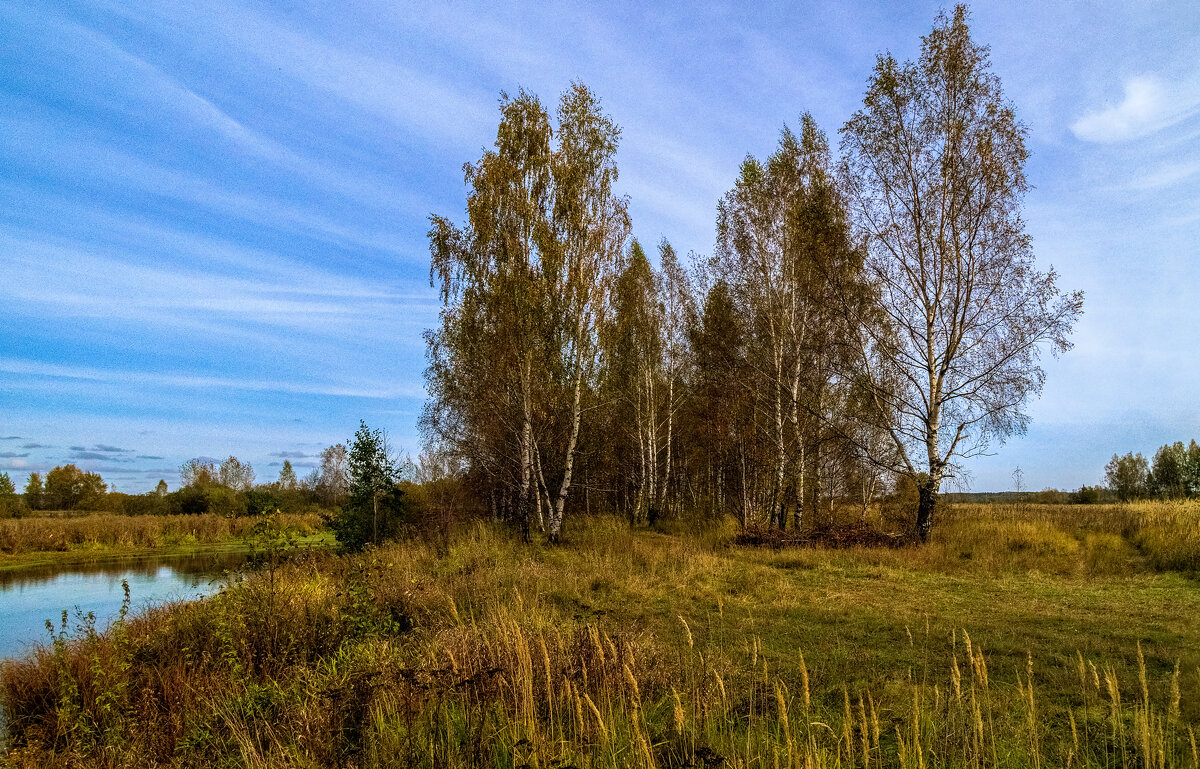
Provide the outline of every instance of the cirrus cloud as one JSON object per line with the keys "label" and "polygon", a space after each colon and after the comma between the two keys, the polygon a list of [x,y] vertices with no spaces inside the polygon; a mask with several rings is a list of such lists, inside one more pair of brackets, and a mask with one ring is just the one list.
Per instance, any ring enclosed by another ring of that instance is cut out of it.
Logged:
{"label": "cirrus cloud", "polygon": [[1174,124],[1187,117],[1200,106],[1200,96],[1196,89],[1179,82],[1166,84],[1158,77],[1151,75],[1142,75],[1128,78],[1124,84],[1124,94],[1121,103],[1088,112],[1071,125],[1071,129],[1076,137],[1085,141],[1101,143],[1113,143],[1126,141],[1148,135]]}

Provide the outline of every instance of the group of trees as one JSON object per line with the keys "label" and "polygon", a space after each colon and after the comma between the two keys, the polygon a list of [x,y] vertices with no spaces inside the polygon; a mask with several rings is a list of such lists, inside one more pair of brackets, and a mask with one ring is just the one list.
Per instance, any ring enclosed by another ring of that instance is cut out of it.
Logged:
{"label": "group of trees", "polygon": [[[139,496],[110,492],[99,474],[85,472],[72,465],[58,466],[44,475],[31,472],[23,495],[18,494],[9,473],[0,473],[0,517],[11,517],[38,510],[82,510],[137,514],[215,514],[231,516],[281,512],[319,511],[342,546],[353,551],[396,535],[403,526],[415,523],[412,476],[417,472],[410,461],[391,456],[385,434],[361,424],[349,446],[338,443],[322,451],[319,465],[305,478],[299,480],[289,460],[285,459],[275,482],[256,484],[252,466],[231,455],[219,464],[207,458],[192,459],[179,466],[181,487],[172,493],[161,479],[153,491]],[[433,472],[426,461],[423,481],[435,487],[446,473]]]}
{"label": "group of trees", "polygon": [[325,448],[320,455],[318,465],[304,478],[298,477],[289,459],[284,459],[277,478],[272,482],[255,484],[255,473],[251,465],[231,456],[219,464],[207,458],[195,458],[180,466],[181,489],[170,494],[165,494],[165,484],[160,482],[161,494],[169,511],[186,513],[212,512],[227,515],[256,514],[277,509],[286,512],[306,510],[337,511],[350,500],[353,480],[352,453],[342,442]]}
{"label": "group of trees", "polygon": [[25,489],[24,500],[28,507],[35,510],[44,509],[70,510],[75,509],[94,509],[102,503],[107,491],[107,485],[99,474],[84,471],[71,464],[56,467],[46,473],[44,479],[40,473],[33,472],[29,475]]}
{"label": "group of trees", "polygon": [[810,115],[802,117],[798,135],[786,129],[769,159],[748,158],[718,207],[716,252],[684,267],[667,241],[659,244],[657,269],[632,235],[627,200],[614,191],[619,130],[589,89],[576,83],[562,95],[555,117],[529,92],[503,98],[495,146],[464,171],[469,191],[464,224],[431,217],[431,281],[442,290],[441,326],[427,334],[429,401],[421,421],[426,437],[494,515],[558,539],[567,504],[620,511],[634,521],[705,510],[734,511],[745,525],[821,526],[837,501],[867,504],[899,477],[917,488],[916,532],[927,537],[940,487],[961,460],[1026,427],[1023,404],[1042,387],[1041,351],[1063,352],[1083,298],[1057,290],[1055,273],[1036,270],[1019,208],[1024,191],[1025,136],[959,6],[951,17],[940,16],[915,63],[880,56],[861,109],[843,126],[840,159]]}
{"label": "group of trees", "polygon": [[298,479],[290,461],[285,459],[277,479],[272,483],[255,485],[253,467],[231,456],[218,466],[210,460],[193,458],[180,467],[182,488],[164,498],[173,511],[186,513],[209,512],[228,515],[319,509],[341,546],[353,550],[391,538],[404,526],[413,520],[409,463],[392,456],[384,433],[361,424],[348,446],[339,443],[322,450],[319,464],[305,479]]}
{"label": "group of trees", "polygon": [[72,463],[56,467],[44,475],[36,472],[29,474],[23,493],[19,494],[9,473],[0,473],[0,517],[18,516],[30,510],[54,509],[59,510],[88,509],[99,509],[108,497],[107,485],[99,474],[82,471]]}
{"label": "group of trees", "polygon": [[134,495],[111,491],[99,473],[85,471],[72,464],[58,466],[46,473],[30,472],[22,494],[18,492],[8,472],[0,474],[0,516],[18,516],[33,511],[56,510],[102,511],[129,514],[194,514],[210,512],[226,515],[254,514],[271,508],[289,511],[337,508],[348,499],[351,484],[346,446],[339,443],[324,450],[318,467],[306,478],[299,480],[289,460],[284,460],[277,480],[256,485],[252,466],[231,455],[220,464],[205,458],[192,459],[180,466],[180,487],[172,493],[165,479],[160,481],[152,492]]}
{"label": "group of trees", "polygon": [[1186,447],[1181,441],[1159,447],[1151,463],[1140,453],[1128,453],[1123,456],[1114,455],[1105,468],[1107,486],[1123,501],[1148,498],[1169,499],[1182,499],[1200,496],[1200,445],[1194,439]]}
{"label": "group of trees", "polygon": [[[715,251],[683,262],[664,238],[654,260],[633,236],[628,200],[616,191],[619,129],[587,86],[575,82],[562,96],[553,115],[533,94],[503,95],[495,145],[463,170],[469,190],[464,223],[430,217],[431,280],[444,302],[438,328],[428,331],[428,399],[421,423],[442,496],[454,497],[441,479],[458,478],[480,510],[558,540],[568,508],[615,511],[635,522],[687,515],[734,512],[745,526],[821,527],[848,503],[863,508],[894,486],[914,490],[914,530],[924,540],[931,528],[940,487],[962,461],[1027,426],[1024,404],[1042,387],[1041,352],[1063,352],[1082,309],[1082,294],[1059,292],[1054,272],[1037,271],[1022,217],[1026,133],[990,69],[986,49],[970,39],[965,6],[939,16],[914,62],[879,56],[860,109],[842,126],[839,154],[809,114],[765,160],[748,156],[717,208]],[[327,448],[319,470],[301,482],[287,463],[275,484],[255,486],[253,469],[231,457],[219,466],[194,459],[180,470],[184,488],[156,496],[184,508],[251,508],[294,497],[341,509],[330,521],[343,543],[355,548],[387,536],[411,513],[383,435],[362,425],[351,445]]]}

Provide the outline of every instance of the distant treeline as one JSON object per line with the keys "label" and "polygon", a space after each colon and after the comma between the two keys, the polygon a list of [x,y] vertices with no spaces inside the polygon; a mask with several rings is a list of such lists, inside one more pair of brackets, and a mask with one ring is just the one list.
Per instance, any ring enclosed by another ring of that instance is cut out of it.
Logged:
{"label": "distant treeline", "polygon": [[252,515],[276,509],[286,513],[314,512],[337,507],[344,502],[349,488],[345,446],[339,444],[323,451],[321,466],[305,479],[298,479],[289,461],[285,461],[277,479],[271,482],[256,484],[252,466],[231,455],[221,464],[202,459],[189,460],[180,467],[181,488],[170,492],[166,480],[160,480],[155,490],[142,494],[128,494],[109,490],[109,485],[99,473],[85,471],[73,464],[58,466],[44,474],[36,472],[30,473],[20,494],[8,473],[0,473],[0,517],[18,517],[42,511],[99,512],[128,515],[196,515],[210,513],[225,516]]}
{"label": "distant treeline", "polygon": [[1193,439],[1186,447],[1181,441],[1161,446],[1149,462],[1141,453],[1128,453],[1123,456],[1114,455],[1105,468],[1107,485],[1120,500],[1145,499],[1185,499],[1200,496],[1200,445]]}
{"label": "distant treeline", "polygon": [[1093,486],[1085,486],[1073,491],[1066,491],[1053,488],[1048,488],[1038,491],[976,492],[953,492],[945,494],[945,500],[950,503],[969,504],[1101,504],[1117,502],[1117,497],[1111,490],[1099,485]]}
{"label": "distant treeline", "polygon": [[45,474],[30,473],[23,492],[19,494],[9,474],[0,472],[0,518],[18,518],[44,511],[117,514],[130,516],[165,515],[237,517],[277,513],[288,515],[318,514],[343,547],[352,551],[396,536],[405,530],[422,529],[444,533],[448,525],[459,517],[464,506],[457,500],[457,485],[428,457],[422,457],[420,465],[391,457],[385,434],[361,424],[348,446],[340,443],[323,450],[319,465],[305,479],[298,478],[290,462],[285,460],[276,480],[256,484],[252,466],[231,455],[220,464],[205,458],[190,459],[179,468],[181,487],[171,492],[163,479],[152,492],[136,495],[113,492],[98,473],[84,471],[72,464],[56,467]]}

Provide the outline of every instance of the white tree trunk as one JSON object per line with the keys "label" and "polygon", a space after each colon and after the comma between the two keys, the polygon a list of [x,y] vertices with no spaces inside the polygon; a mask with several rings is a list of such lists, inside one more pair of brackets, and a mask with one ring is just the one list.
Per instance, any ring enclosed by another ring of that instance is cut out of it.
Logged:
{"label": "white tree trunk", "polygon": [[665,506],[667,502],[667,491],[671,476],[672,466],[672,449],[674,402],[674,376],[670,375],[668,379],[668,418],[667,422],[665,468],[663,479],[660,489],[660,506]]}
{"label": "white tree trunk", "polygon": [[532,409],[528,365],[522,382],[523,397],[523,421],[520,443],[521,465],[521,478],[518,499],[518,513],[523,527],[528,527],[531,507],[529,496],[533,479],[533,444]]}
{"label": "white tree trunk", "polygon": [[569,492],[573,468],[574,455],[582,417],[581,402],[583,379],[582,370],[576,376],[573,404],[573,416],[571,432],[566,452],[564,472],[562,482],[550,516],[548,531],[551,541],[556,542],[560,539],[566,499]]}

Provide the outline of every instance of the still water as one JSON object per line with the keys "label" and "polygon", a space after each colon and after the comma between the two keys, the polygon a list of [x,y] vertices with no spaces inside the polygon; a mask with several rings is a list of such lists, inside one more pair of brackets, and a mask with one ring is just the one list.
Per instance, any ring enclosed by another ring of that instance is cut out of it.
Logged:
{"label": "still water", "polygon": [[[127,581],[130,589],[131,614],[148,607],[171,601],[199,598],[216,592],[232,570],[244,564],[247,556],[239,554],[162,558],[150,557],[126,559],[100,564],[32,568],[0,573],[0,665],[7,658],[23,656],[37,645],[51,641],[45,622],[51,620],[57,629],[61,627],[62,611],[68,611],[68,629],[78,627],[80,614],[94,613],[96,630],[103,630],[118,616],[124,597],[123,581]],[[0,756],[6,741],[5,713],[0,707]]]}
{"label": "still water", "polygon": [[169,601],[193,599],[217,592],[229,570],[245,563],[242,555],[129,559],[101,564],[0,572],[0,659],[24,655],[36,644],[50,642],[46,621],[51,620],[58,629],[64,609],[69,613],[68,626],[73,629],[78,622],[77,612],[94,613],[98,630],[104,629],[118,615],[124,596],[122,580],[129,582],[132,612]]}

